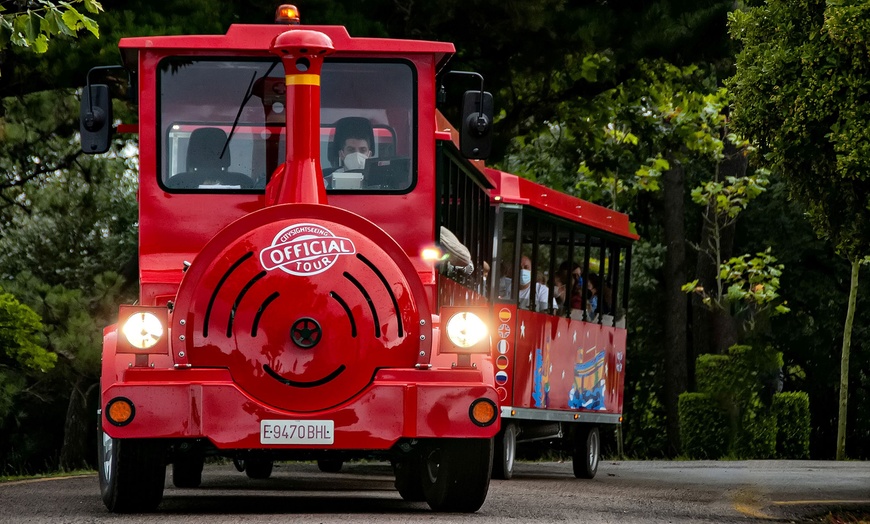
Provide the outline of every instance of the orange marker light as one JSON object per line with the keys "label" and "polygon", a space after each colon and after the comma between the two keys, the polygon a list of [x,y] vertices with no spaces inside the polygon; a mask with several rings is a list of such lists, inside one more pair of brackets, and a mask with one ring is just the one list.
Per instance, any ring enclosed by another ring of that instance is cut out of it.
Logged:
{"label": "orange marker light", "polygon": [[106,409],[107,419],[113,424],[119,426],[125,425],[131,421],[134,415],[134,409],[132,404],[128,399],[122,398],[117,398],[110,401]]}
{"label": "orange marker light", "polygon": [[487,399],[477,399],[471,404],[470,414],[472,421],[479,426],[487,426],[493,423],[496,418],[496,408],[494,404]]}
{"label": "orange marker light", "polygon": [[296,24],[300,24],[300,19],[299,12],[296,6],[288,4],[282,4],[277,8],[275,18],[275,23]]}

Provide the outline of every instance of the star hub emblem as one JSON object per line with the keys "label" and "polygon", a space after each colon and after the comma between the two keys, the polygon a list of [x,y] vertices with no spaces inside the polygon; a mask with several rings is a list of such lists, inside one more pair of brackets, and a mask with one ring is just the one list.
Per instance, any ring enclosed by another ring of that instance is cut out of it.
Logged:
{"label": "star hub emblem", "polygon": [[299,348],[308,349],[314,347],[322,338],[322,329],[317,321],[309,317],[303,317],[294,322],[291,328],[291,339]]}

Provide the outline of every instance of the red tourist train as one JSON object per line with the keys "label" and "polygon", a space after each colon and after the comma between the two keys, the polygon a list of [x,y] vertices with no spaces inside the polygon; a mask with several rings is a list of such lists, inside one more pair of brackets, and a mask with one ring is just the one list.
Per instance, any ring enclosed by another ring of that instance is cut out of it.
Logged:
{"label": "red tourist train", "polygon": [[[252,479],[269,478],[276,460],[315,460],[323,471],[338,471],[346,460],[372,456],[392,462],[398,491],[405,500],[425,501],[436,511],[476,511],[486,499],[491,475],[510,478],[517,442],[557,438],[575,450],[575,474],[592,477],[598,462],[598,424],[617,423],[621,412],[625,339],[624,318],[631,233],[625,216],[482,166],[488,151],[493,98],[482,90],[466,92],[458,131],[445,120],[434,103],[455,47],[448,43],[351,37],[342,26],[300,26],[293,6],[281,6],[275,25],[232,25],[226,35],[139,37],[120,40],[123,66],[138,97],[138,123],[118,126],[120,132],[139,133],[139,301],[120,307],[118,323],[104,329],[100,404],[100,486],[105,506],[115,512],[154,510],[162,500],[167,463],[172,465],[172,482],[179,488],[199,486],[206,456],[227,456]],[[82,149],[90,154],[106,152],[113,132],[109,86],[89,82],[82,97]],[[587,283],[599,271],[599,297],[581,292],[581,280],[559,283],[560,259],[576,262]],[[543,279],[545,302],[528,301],[528,270]]]}

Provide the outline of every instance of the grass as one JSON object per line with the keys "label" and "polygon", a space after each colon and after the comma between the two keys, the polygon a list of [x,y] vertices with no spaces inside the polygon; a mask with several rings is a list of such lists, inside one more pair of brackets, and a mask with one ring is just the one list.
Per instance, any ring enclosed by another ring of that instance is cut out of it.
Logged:
{"label": "grass", "polygon": [[46,478],[54,478],[76,476],[89,475],[96,474],[95,470],[79,469],[81,470],[61,471],[29,475],[12,475],[0,476],[0,483],[27,480]]}

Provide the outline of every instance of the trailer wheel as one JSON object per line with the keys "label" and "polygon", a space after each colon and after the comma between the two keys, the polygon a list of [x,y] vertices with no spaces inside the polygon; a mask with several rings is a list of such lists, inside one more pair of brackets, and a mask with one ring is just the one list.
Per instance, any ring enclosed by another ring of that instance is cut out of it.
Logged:
{"label": "trailer wheel", "polygon": [[102,500],[109,511],[117,513],[149,512],[155,510],[162,500],[166,473],[165,446],[158,441],[150,440],[112,439],[99,428],[98,435],[99,478]]}
{"label": "trailer wheel", "polygon": [[516,440],[518,432],[517,425],[511,422],[505,425],[495,441],[495,448],[493,460],[493,478],[508,480],[512,478],[516,453]]}
{"label": "trailer wheel", "polygon": [[573,470],[576,478],[587,479],[592,479],[596,474],[599,461],[600,443],[599,432],[597,427],[584,427],[579,428],[575,433],[573,455]]}
{"label": "trailer wheel", "polygon": [[335,473],[340,472],[343,466],[344,461],[338,458],[322,458],[317,460],[318,469],[322,472],[331,473]]}
{"label": "trailer wheel", "polygon": [[403,500],[410,502],[421,502],[426,500],[423,492],[422,475],[422,470],[419,457],[410,457],[406,460],[393,462],[393,469],[395,476],[395,486]]}
{"label": "trailer wheel", "polygon": [[202,479],[202,475],[204,464],[204,458],[201,453],[192,452],[178,454],[172,465],[172,475],[173,485],[178,488],[196,488],[200,486]]}
{"label": "trailer wheel", "polygon": [[422,486],[426,502],[433,510],[441,512],[475,512],[481,507],[487,495],[491,473],[493,453],[493,439],[443,439],[433,441],[424,452],[422,467]]}
{"label": "trailer wheel", "polygon": [[253,459],[249,458],[245,460],[244,465],[246,475],[251,479],[261,480],[268,479],[271,475],[273,467],[273,462],[268,459]]}

